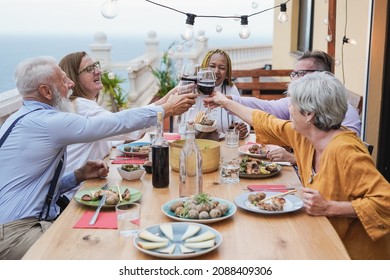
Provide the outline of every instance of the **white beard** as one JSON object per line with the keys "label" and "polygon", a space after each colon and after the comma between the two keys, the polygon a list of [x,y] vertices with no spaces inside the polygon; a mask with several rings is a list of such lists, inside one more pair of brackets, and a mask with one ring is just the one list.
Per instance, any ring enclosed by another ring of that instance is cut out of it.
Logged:
{"label": "white beard", "polygon": [[66,97],[61,97],[60,93],[55,88],[54,94],[55,98],[54,100],[53,107],[59,111],[66,112],[74,112],[73,109],[71,101],[70,102],[69,97],[72,93],[72,90],[69,90]]}

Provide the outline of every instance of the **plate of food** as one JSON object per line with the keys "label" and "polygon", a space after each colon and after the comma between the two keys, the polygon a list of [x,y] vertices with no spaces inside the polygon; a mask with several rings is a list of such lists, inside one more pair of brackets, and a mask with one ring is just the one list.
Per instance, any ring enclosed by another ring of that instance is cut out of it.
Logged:
{"label": "plate of food", "polygon": [[242,178],[257,179],[262,178],[266,178],[274,176],[280,173],[282,168],[280,164],[275,163],[271,162],[267,162],[260,159],[252,158],[248,156],[243,156],[245,157],[241,157],[239,177]]}
{"label": "plate of food", "polygon": [[[103,192],[106,192],[106,201],[103,207],[113,207],[120,202],[118,191],[118,189],[115,185],[114,187],[109,187],[109,189],[104,191],[101,187],[80,189],[74,196],[74,200],[82,204],[89,206],[97,207],[99,204],[103,194]],[[131,188],[123,186],[119,186],[123,201],[128,202],[135,202],[141,199],[142,195],[141,192],[136,189]]]}
{"label": "plate of food", "polygon": [[256,192],[244,193],[238,196],[234,200],[235,204],[239,207],[245,210],[257,213],[272,215],[279,214],[287,213],[297,211],[303,207],[303,203],[302,199],[297,196],[291,194],[287,194],[282,196],[275,197],[271,199],[263,201],[263,200],[279,194],[280,192],[265,192]]}
{"label": "plate of food", "polygon": [[206,225],[195,223],[185,223],[178,222],[174,223],[166,223],[153,225],[143,229],[140,231],[133,241],[135,247],[142,252],[159,258],[172,259],[183,259],[196,257],[205,254],[218,248],[222,242],[222,235],[216,230]]}
{"label": "plate of food", "polygon": [[164,214],[170,218],[178,221],[187,222],[193,222],[206,224],[211,223],[217,222],[228,218],[234,215],[237,209],[236,205],[230,201],[219,198],[211,197],[208,194],[202,193],[197,195],[189,197],[185,197],[177,199],[172,200],[166,203],[162,206],[162,210]]}
{"label": "plate of food", "polygon": [[247,144],[239,147],[238,150],[239,154],[244,156],[248,156],[256,158],[266,158],[267,152],[273,150],[281,148],[280,146],[274,145],[264,145],[255,143],[253,144]]}
{"label": "plate of food", "polygon": [[151,148],[151,143],[149,142],[131,142],[133,143],[129,143],[118,145],[116,148],[116,149],[127,155],[134,156],[148,156]]}

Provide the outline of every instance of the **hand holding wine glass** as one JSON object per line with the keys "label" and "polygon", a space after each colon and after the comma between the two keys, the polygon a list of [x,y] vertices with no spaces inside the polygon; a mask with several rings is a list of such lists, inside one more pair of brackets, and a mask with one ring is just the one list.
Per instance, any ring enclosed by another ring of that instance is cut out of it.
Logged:
{"label": "hand holding wine glass", "polygon": [[198,71],[197,78],[197,87],[198,91],[199,91],[205,95],[209,95],[213,92],[215,85],[215,75],[213,69],[209,68],[203,68]]}

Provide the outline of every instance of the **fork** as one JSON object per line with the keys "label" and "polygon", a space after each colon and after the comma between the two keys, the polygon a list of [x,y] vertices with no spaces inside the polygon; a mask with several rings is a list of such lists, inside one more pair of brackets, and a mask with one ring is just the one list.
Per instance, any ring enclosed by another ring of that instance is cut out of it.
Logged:
{"label": "fork", "polygon": [[[94,214],[89,223],[89,225],[94,225],[96,221],[102,207],[105,203],[106,197],[106,193],[104,193],[96,210]],[[107,182],[106,184],[102,186],[101,190],[107,190],[109,189],[108,184]]]}

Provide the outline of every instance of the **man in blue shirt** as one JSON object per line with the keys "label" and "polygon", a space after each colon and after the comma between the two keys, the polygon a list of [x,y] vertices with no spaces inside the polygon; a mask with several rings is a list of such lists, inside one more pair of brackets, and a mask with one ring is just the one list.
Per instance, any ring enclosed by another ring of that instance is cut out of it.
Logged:
{"label": "man in blue shirt", "polygon": [[[94,141],[108,137],[146,128],[156,124],[157,118],[157,112],[163,112],[166,116],[183,113],[195,103],[196,94],[177,95],[173,94],[167,97],[158,105],[152,105],[126,110],[107,116],[86,117],[60,111],[69,105],[69,95],[74,84],[51,57],[37,57],[22,61],[18,66],[15,73],[16,85],[19,92],[23,98],[23,105],[19,110],[9,117],[0,129],[0,135],[3,141],[0,151],[1,164],[0,171],[0,259],[20,259],[35,241],[57,216],[53,206],[61,194],[73,188],[78,183],[86,179],[107,175],[107,166],[101,161],[89,161],[83,167],[68,174],[64,174],[66,159],[66,146],[70,144]],[[58,182],[54,187],[53,198],[50,205],[46,205],[46,198],[56,171],[60,173]],[[10,133],[5,132],[16,122]],[[23,114],[27,114],[18,120]],[[61,160],[64,164],[60,165]]]}

